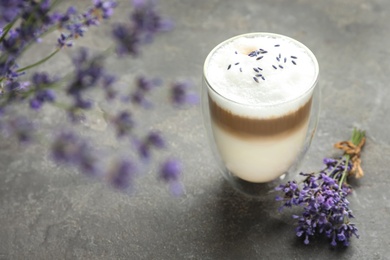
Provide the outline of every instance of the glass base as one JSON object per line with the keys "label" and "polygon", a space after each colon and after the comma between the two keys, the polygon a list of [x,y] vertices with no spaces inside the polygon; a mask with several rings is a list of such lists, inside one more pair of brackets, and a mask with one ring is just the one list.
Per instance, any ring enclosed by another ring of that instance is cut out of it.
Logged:
{"label": "glass base", "polygon": [[230,172],[226,170],[223,174],[225,178],[235,190],[243,194],[252,198],[263,199],[267,198],[267,201],[271,197],[276,197],[277,193],[278,192],[274,189],[281,184],[283,184],[287,182],[289,178],[287,178],[290,174],[286,172],[282,175],[276,179],[272,181],[264,183],[255,183],[244,180],[236,176]]}

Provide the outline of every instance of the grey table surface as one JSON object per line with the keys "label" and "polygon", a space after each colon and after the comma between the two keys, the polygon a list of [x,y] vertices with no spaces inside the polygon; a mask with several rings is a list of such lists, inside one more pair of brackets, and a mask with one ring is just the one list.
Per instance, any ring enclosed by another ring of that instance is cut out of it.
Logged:
{"label": "grey table surface", "polygon": [[[219,174],[207,142],[199,106],[175,112],[167,108],[160,109],[146,120],[167,134],[172,153],[182,159],[184,166],[183,183],[187,192],[178,199],[169,195],[165,186],[157,181],[153,169],[138,180],[135,193],[130,196],[114,191],[102,183],[90,180],[74,169],[53,164],[46,152],[47,143],[24,148],[7,139],[0,139],[0,259],[331,259],[390,259],[390,203],[388,162],[390,155],[390,92],[388,84],[390,80],[390,0],[265,0],[261,1],[209,0],[166,0],[159,3],[160,12],[175,20],[175,30],[156,39],[154,43],[146,48],[139,61],[109,61],[111,70],[122,76],[122,84],[128,84],[136,72],[160,76],[168,81],[178,78],[191,80],[199,92],[202,85],[201,79],[203,62],[209,51],[218,43],[228,38],[242,33],[264,31],[288,35],[306,44],[317,56],[320,66],[320,83],[322,90],[322,104],[319,127],[303,167],[308,170],[320,168],[322,158],[337,153],[332,147],[333,143],[348,139],[353,126],[367,130],[367,141],[362,158],[366,177],[353,182],[354,191],[350,198],[360,235],[360,239],[352,239],[350,247],[332,249],[326,239],[315,239],[308,247],[294,235],[294,223],[288,215],[277,211],[278,205],[275,201],[250,199],[234,191]],[[102,117],[95,116],[87,126],[89,135],[107,149],[118,150],[118,143],[108,137]],[[40,115],[41,134],[50,136],[55,128],[63,119],[55,109],[46,108]],[[108,36],[105,30],[95,30],[77,44],[94,49],[104,49]],[[70,54],[65,52],[54,64],[43,68],[60,73],[68,67]],[[27,57],[33,59],[45,53],[44,43]],[[117,21],[127,19],[127,8],[119,8],[116,13]],[[65,5],[87,6],[88,1],[63,1]],[[120,5],[127,5],[128,1],[122,0]]]}

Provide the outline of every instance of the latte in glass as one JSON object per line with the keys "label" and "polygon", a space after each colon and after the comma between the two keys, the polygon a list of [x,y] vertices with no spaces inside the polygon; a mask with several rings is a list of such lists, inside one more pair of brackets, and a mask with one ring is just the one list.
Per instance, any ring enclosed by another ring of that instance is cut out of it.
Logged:
{"label": "latte in glass", "polygon": [[299,42],[286,36],[268,33],[254,33],[234,37],[220,44],[210,52],[206,60],[204,68],[204,79],[208,88],[208,99],[212,130],[216,145],[222,159],[228,170],[236,176],[248,182],[261,183],[272,181],[285,173],[294,163],[302,148],[307,132],[311,108],[313,91],[317,83],[319,67],[316,58],[309,49]]}

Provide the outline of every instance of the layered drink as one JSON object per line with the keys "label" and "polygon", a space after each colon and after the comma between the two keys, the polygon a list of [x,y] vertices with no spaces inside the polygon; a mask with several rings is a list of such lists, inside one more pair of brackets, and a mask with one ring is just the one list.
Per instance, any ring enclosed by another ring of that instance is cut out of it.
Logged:
{"label": "layered drink", "polygon": [[309,49],[297,41],[285,36],[267,33],[253,33],[235,37],[222,43],[212,50],[206,60],[204,68],[204,79],[208,88],[208,97],[212,131],[218,151],[224,164],[231,173],[239,178],[249,182],[260,183],[272,181],[285,173],[294,163],[300,153],[307,134],[312,102],[313,91],[317,83],[318,75],[318,64],[315,57]]}

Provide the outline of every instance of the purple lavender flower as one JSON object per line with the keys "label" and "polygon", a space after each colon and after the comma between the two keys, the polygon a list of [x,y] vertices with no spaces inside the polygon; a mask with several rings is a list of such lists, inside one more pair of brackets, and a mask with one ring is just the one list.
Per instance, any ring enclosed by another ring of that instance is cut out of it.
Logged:
{"label": "purple lavender flower", "polygon": [[18,101],[24,100],[25,96],[26,88],[25,89],[26,84],[18,82],[19,81],[11,81],[6,83],[4,89],[5,89],[4,93],[5,92],[4,100],[3,100],[5,103],[1,105],[5,105],[13,102]]}
{"label": "purple lavender flower", "polygon": [[45,102],[54,102],[55,98],[55,94],[54,90],[48,88],[50,87],[57,81],[50,79],[47,73],[35,73],[32,78],[32,86],[31,90],[33,90],[35,94],[33,98],[31,99],[30,100],[30,107],[36,110],[40,108]]}
{"label": "purple lavender flower", "polygon": [[146,95],[157,87],[161,85],[161,80],[156,78],[152,78],[150,79],[143,76],[139,76],[136,80],[136,87],[134,91],[128,96],[123,99],[125,101],[131,101],[133,104],[141,106],[145,108],[150,108],[153,104],[147,99]]}
{"label": "purple lavender flower", "polygon": [[116,129],[117,135],[118,137],[122,137],[129,134],[133,129],[135,125],[135,123],[132,116],[130,112],[126,111],[122,111],[116,116],[112,119],[112,122]]}
{"label": "purple lavender flower", "polygon": [[139,49],[141,44],[140,35],[139,33],[130,26],[121,24],[116,24],[118,25],[115,25],[112,32],[113,36],[117,43],[117,47],[116,49],[119,56],[123,56],[128,55],[137,56],[139,53]]}
{"label": "purple lavender flower", "polygon": [[75,67],[76,77],[75,82],[76,80],[77,84],[71,85],[68,90],[71,92],[78,92],[90,87],[96,84],[96,83],[100,78],[103,74],[103,58],[100,56],[90,57],[86,48],[81,48],[78,53],[78,54],[74,56],[72,60]]}
{"label": "purple lavender flower", "polygon": [[100,24],[100,19],[108,19],[114,14],[114,9],[117,5],[116,1],[109,0],[105,1],[101,0],[93,0],[93,7],[89,8],[85,13],[80,14],[75,7],[71,7],[63,14],[57,13],[50,18],[57,23],[59,28],[64,28],[69,32],[65,33],[62,33],[60,37],[57,41],[57,46],[60,48],[65,47],[70,47],[73,45],[72,40],[76,39],[79,37],[83,37],[88,28],[92,26],[96,26]]}
{"label": "purple lavender flower", "polygon": [[164,19],[161,16],[156,10],[156,1],[150,0],[133,0],[133,5],[135,9],[131,16],[131,20],[132,20],[136,28],[140,31],[145,32],[148,38],[151,37],[157,32],[167,31],[172,29],[173,24],[170,20]]}
{"label": "purple lavender flower", "polygon": [[[8,37],[4,38],[2,42],[1,41],[2,47],[3,48],[1,48],[3,52],[9,54],[7,55],[12,55],[11,58],[15,58],[20,52],[22,48],[26,45],[26,41],[21,40],[21,36],[20,31],[14,30],[10,30],[8,33]],[[15,65],[12,62],[11,65]]]}
{"label": "purple lavender flower", "polygon": [[66,26],[66,29],[70,32],[67,36],[66,38],[71,39],[69,38],[76,39],[79,37],[83,37],[87,29],[85,25],[80,23],[73,23],[75,24],[70,24]]}
{"label": "purple lavender flower", "polygon": [[108,174],[110,181],[114,188],[121,190],[125,190],[129,188],[132,184],[134,176],[136,172],[136,168],[134,164],[130,161],[126,160],[121,160],[123,161],[118,162],[110,171]]}
{"label": "purple lavender flower", "polygon": [[180,176],[182,171],[182,167],[181,162],[175,159],[167,159],[162,165],[160,169],[160,178],[165,181],[168,182],[172,181],[176,181],[178,180]]}
{"label": "purple lavender flower", "polygon": [[288,184],[282,185],[282,184],[275,188],[275,190],[280,191],[282,191],[284,193],[284,197],[277,196],[276,200],[279,201],[284,201],[284,202],[283,206],[278,210],[282,210],[284,206],[285,207],[291,207],[294,205],[298,205],[299,203],[296,197],[299,196],[299,190],[296,181],[290,181],[286,183]]}
{"label": "purple lavender flower", "polygon": [[87,109],[91,107],[91,103],[83,98],[83,93],[92,88],[97,86],[98,81],[100,80],[104,73],[103,65],[101,57],[93,57],[91,60],[86,49],[82,48],[78,54],[73,59],[73,63],[75,67],[75,76],[70,84],[67,89],[67,94],[74,98],[74,108]]}
{"label": "purple lavender flower", "polygon": [[54,141],[52,147],[52,155],[55,161],[62,163],[74,165],[80,169],[84,172],[89,175],[96,175],[98,170],[96,164],[97,161],[92,153],[92,150],[86,142],[72,133],[61,133]]}
{"label": "purple lavender flower", "polygon": [[165,142],[160,133],[152,131],[147,134],[143,139],[144,140],[135,140],[138,152],[142,160],[147,161],[149,161],[151,157],[152,148],[159,149],[165,148]]}
{"label": "purple lavender flower", "polygon": [[34,127],[32,123],[27,118],[18,116],[10,119],[6,122],[4,127],[8,133],[13,135],[14,136],[22,143],[28,143],[32,141],[34,137]]}
{"label": "purple lavender flower", "polygon": [[[1,53],[0,60],[0,78],[4,85],[8,85],[17,80],[18,77],[23,73],[23,69],[17,69],[16,61],[26,48],[36,41],[39,41],[42,34],[48,30],[53,25],[53,20],[49,14],[51,4],[49,0],[38,1],[23,1],[15,0],[10,1],[4,0],[0,4],[0,10],[4,16],[0,19],[0,23],[5,21],[12,23],[5,26],[2,31],[0,46]],[[18,18],[17,23],[13,23],[16,18]]]}
{"label": "purple lavender flower", "polygon": [[24,0],[1,0],[0,3],[0,27],[4,27],[4,25],[11,22],[21,13],[21,8],[22,10]]}
{"label": "purple lavender flower", "polygon": [[40,35],[46,31],[54,22],[49,14],[50,8],[51,8],[51,4],[50,0],[43,0],[39,2],[32,1],[24,5],[23,11],[21,15],[22,20],[19,29],[21,37],[21,41],[22,40],[27,42],[39,40]]}
{"label": "purple lavender flower", "polygon": [[64,28],[66,23],[70,21],[72,16],[76,14],[77,14],[77,10],[74,6],[70,6],[65,13],[54,12],[51,16],[51,18],[57,25],[60,29]]}
{"label": "purple lavender flower", "polygon": [[113,35],[117,43],[117,52],[119,56],[130,55],[135,56],[139,54],[140,45],[143,44],[150,43],[153,39],[155,34],[161,32],[170,30],[172,27],[172,22],[162,18],[155,8],[155,1],[143,0],[135,0],[133,3],[134,10],[131,16],[130,24],[116,24],[113,30]]}
{"label": "purple lavender flower", "polygon": [[117,93],[113,86],[116,81],[116,80],[115,76],[107,74],[106,73],[103,77],[102,82],[103,80],[102,84],[105,92],[106,98],[106,99],[110,101],[114,99],[117,95]]}
{"label": "purple lavender flower", "polygon": [[113,0],[107,1],[99,0],[95,0],[93,1],[94,5],[94,11],[96,12],[97,10],[100,11],[100,14],[103,19],[107,19],[111,17],[112,16],[114,11],[113,10],[117,5],[116,1],[111,1]]}
{"label": "purple lavender flower", "polygon": [[73,43],[69,40],[70,38],[68,34],[68,36],[63,33],[62,32],[60,36],[57,40],[57,44],[58,42],[57,46],[60,48],[67,47],[72,47],[73,45]]}
{"label": "purple lavender flower", "polygon": [[156,148],[161,149],[165,147],[165,142],[161,134],[162,133],[155,132],[153,131],[148,134],[146,139],[148,143],[152,146]]}
{"label": "purple lavender flower", "polygon": [[182,166],[180,161],[175,159],[168,159],[164,162],[163,162],[160,168],[159,175],[160,179],[168,183],[171,193],[176,196],[180,195],[184,192],[184,188],[182,184],[179,180],[182,170]]}
{"label": "purple lavender flower", "polygon": [[0,94],[0,107],[4,110],[5,106],[16,101],[20,101],[24,100],[27,94],[28,89],[30,85],[29,82],[18,81],[18,78],[26,72],[18,72],[18,67],[15,63],[15,59],[9,56],[4,59],[4,56],[0,57],[0,81],[1,85]]}
{"label": "purple lavender flower", "polygon": [[136,84],[137,88],[145,93],[147,93],[153,90],[157,87],[161,85],[161,80],[157,78],[151,78],[149,79],[142,76],[139,76],[136,80]]}
{"label": "purple lavender flower", "polygon": [[30,107],[36,110],[40,109],[45,102],[54,102],[55,98],[55,94],[53,90],[49,89],[43,89],[45,90],[40,90],[36,92],[35,93],[35,97],[30,100]]}
{"label": "purple lavender flower", "polygon": [[192,104],[190,105],[197,104],[199,101],[199,96],[194,93],[190,92],[192,85],[190,82],[177,82],[172,85],[171,90],[171,101],[174,105],[183,106],[181,105]]}
{"label": "purple lavender flower", "polygon": [[339,242],[347,247],[352,236],[358,237],[357,228],[350,221],[354,216],[349,208],[349,204],[347,197],[350,192],[348,185],[344,184],[340,187],[337,180],[340,180],[345,170],[345,162],[343,159],[335,160],[329,158],[324,160],[325,168],[317,175],[313,173],[308,174],[301,173],[305,178],[301,186],[294,181],[279,186],[275,189],[283,192],[283,197],[278,196],[276,200],[284,202],[281,208],[286,207],[299,206],[303,208],[303,212],[301,216],[292,216],[297,219],[298,225],[296,229],[296,236],[304,238],[304,243],[309,245],[310,237],[314,236],[316,233],[323,234],[331,240],[331,245],[336,246]]}
{"label": "purple lavender flower", "polygon": [[[1,48],[4,54],[11,55],[15,58],[21,54],[24,47],[29,45],[34,41],[38,41],[41,35],[49,28],[53,25],[54,21],[49,14],[51,4],[49,0],[38,1],[27,1],[13,0],[11,1],[3,0],[0,5],[0,10],[3,16],[0,16],[0,27],[5,26],[2,34]],[[18,19],[18,23],[13,23],[17,17]],[[4,26],[4,22],[11,23]],[[9,29],[14,25],[12,30]]]}

